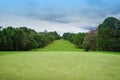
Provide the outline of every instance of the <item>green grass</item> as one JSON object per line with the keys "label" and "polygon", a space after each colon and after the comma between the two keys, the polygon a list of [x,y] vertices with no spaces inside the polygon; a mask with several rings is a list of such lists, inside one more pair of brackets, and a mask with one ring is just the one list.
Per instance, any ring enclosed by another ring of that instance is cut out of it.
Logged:
{"label": "green grass", "polygon": [[120,78],[120,57],[119,55],[109,54],[102,54],[99,52],[21,52],[16,52],[16,54],[6,55],[0,56],[0,80],[119,80]]}
{"label": "green grass", "polygon": [[70,42],[66,40],[57,40],[53,42],[55,43],[53,44],[49,44],[47,47],[39,49],[33,49],[33,51],[83,51],[83,49],[79,49],[75,47],[75,45]]}
{"label": "green grass", "polygon": [[119,53],[111,52],[84,52],[84,51],[80,49],[81,50],[76,49],[74,45],[67,41],[61,40],[60,41],[56,41],[54,45],[50,45],[48,46],[44,49],[36,49],[32,51],[22,52],[0,52],[0,80],[119,80],[120,78],[120,55],[114,55]]}

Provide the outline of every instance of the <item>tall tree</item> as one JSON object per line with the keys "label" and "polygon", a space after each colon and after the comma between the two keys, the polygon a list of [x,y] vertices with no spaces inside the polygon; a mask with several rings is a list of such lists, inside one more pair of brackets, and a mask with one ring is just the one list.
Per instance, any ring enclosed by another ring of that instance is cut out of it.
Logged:
{"label": "tall tree", "polygon": [[106,19],[105,20],[102,24],[101,23],[98,27],[97,42],[97,46],[98,50],[111,51],[120,51],[120,45],[119,47],[120,43],[120,20],[117,19],[113,17],[109,17]]}
{"label": "tall tree", "polygon": [[85,50],[86,51],[92,50],[96,50],[96,38],[97,30],[92,30],[88,33],[87,34],[84,39],[83,43],[83,47]]}

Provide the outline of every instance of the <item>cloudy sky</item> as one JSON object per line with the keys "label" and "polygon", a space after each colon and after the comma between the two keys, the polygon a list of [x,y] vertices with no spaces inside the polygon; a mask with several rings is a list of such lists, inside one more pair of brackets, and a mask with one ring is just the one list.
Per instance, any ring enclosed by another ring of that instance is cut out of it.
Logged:
{"label": "cloudy sky", "polygon": [[120,19],[120,0],[0,0],[0,26],[4,26],[5,27],[9,26],[18,27],[26,26],[26,27],[34,29],[39,32],[40,31],[45,31],[43,30],[52,31],[56,31],[61,34],[65,32],[76,32],[74,33],[81,32],[86,32],[92,29],[95,29],[105,18],[109,16],[113,16],[119,19]]}

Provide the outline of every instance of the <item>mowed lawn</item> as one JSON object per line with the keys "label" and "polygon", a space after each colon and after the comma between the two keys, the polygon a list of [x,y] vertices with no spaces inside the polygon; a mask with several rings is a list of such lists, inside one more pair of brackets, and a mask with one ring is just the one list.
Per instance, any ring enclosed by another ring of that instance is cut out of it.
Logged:
{"label": "mowed lawn", "polygon": [[34,49],[32,50],[35,51],[83,51],[83,49],[79,49],[75,47],[75,45],[70,42],[66,40],[57,40],[55,41],[44,48]]}
{"label": "mowed lawn", "polygon": [[[120,57],[119,53],[109,52],[93,52],[75,51],[61,51],[57,50],[53,51],[42,51],[38,50],[39,51],[16,52],[0,52],[0,80],[119,80],[120,78]],[[66,41],[62,41],[65,42],[66,42],[67,45],[69,43]],[[3,55],[4,54],[6,55]]]}

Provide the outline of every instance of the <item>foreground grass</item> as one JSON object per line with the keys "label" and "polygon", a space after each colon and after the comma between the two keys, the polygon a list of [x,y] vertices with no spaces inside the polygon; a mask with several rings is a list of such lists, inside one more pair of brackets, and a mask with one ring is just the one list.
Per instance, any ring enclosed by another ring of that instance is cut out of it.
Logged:
{"label": "foreground grass", "polygon": [[41,48],[37,49],[33,49],[33,51],[85,51],[83,49],[79,49],[75,47],[75,45],[70,42],[66,40],[58,40],[54,41],[54,44],[50,44],[44,48],[39,49]]}
{"label": "foreground grass", "polygon": [[49,45],[45,48],[39,49],[35,49],[31,51],[23,52],[25,51],[19,52],[0,52],[0,80],[119,80],[120,78],[119,73],[120,75],[120,55],[117,54],[119,53],[109,52],[85,52],[81,49],[77,49],[74,45],[67,41],[63,40],[58,40],[53,43]]}
{"label": "foreground grass", "polygon": [[[33,52],[14,52],[14,54],[10,54],[13,52],[9,52],[10,55],[4,55],[0,56],[0,80],[119,80],[120,78],[120,55],[108,54],[101,54],[101,52],[56,52],[35,52],[31,51]],[[5,52],[0,52],[0,53],[4,53]],[[6,51],[5,53],[7,53]]]}

